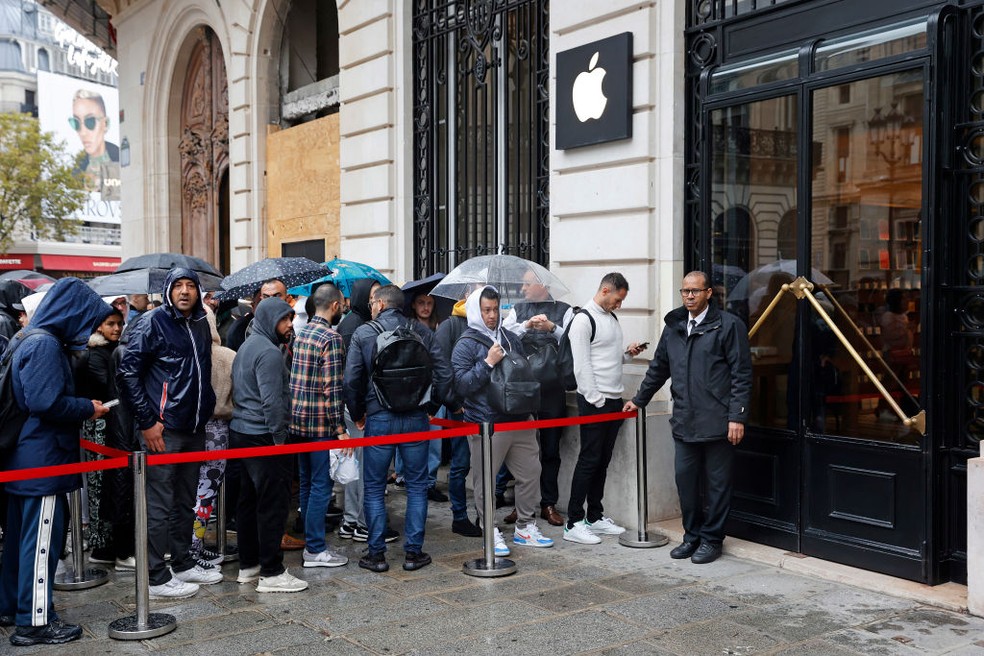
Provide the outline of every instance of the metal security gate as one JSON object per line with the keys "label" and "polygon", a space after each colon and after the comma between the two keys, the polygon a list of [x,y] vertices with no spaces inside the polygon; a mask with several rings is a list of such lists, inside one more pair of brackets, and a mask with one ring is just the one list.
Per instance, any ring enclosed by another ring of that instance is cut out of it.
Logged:
{"label": "metal security gate", "polygon": [[510,253],[547,265],[548,256],[549,184],[549,60],[548,0],[416,0],[413,19],[414,191],[413,271],[416,278],[451,269],[465,259],[482,254]]}

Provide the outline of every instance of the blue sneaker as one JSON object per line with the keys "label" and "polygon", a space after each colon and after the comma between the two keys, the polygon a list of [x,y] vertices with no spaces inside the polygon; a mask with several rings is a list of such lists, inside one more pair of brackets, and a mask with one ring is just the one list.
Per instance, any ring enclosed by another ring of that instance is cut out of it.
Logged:
{"label": "blue sneaker", "polygon": [[517,545],[528,546],[542,548],[553,546],[554,542],[551,538],[543,536],[535,522],[529,522],[524,529],[516,528],[514,534],[513,542]]}
{"label": "blue sneaker", "polygon": [[502,534],[497,527],[494,534],[494,555],[500,557],[505,557],[510,555],[510,550],[505,543]]}

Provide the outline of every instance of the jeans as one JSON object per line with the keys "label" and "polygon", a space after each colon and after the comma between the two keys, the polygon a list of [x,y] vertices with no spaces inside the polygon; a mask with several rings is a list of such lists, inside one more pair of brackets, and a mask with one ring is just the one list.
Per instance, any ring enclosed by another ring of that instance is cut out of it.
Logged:
{"label": "jeans", "polygon": [[[448,493],[454,521],[468,519],[466,488],[466,478],[470,470],[470,450],[467,436],[450,438],[451,450],[451,461],[448,479]],[[448,413],[449,418],[456,421],[463,421],[463,414]]]}
{"label": "jeans", "polygon": [[[147,483],[147,507],[148,517],[152,518],[147,527],[149,578],[150,585],[166,584],[172,577],[164,560],[164,553],[171,552],[171,569],[175,572],[187,571],[196,565],[190,554],[199,476],[200,462],[148,467],[146,475]],[[181,433],[164,428],[163,436],[167,453],[178,453],[205,450],[205,429],[197,433]],[[141,446],[146,448],[141,433]]]}
{"label": "jeans", "polygon": [[[427,511],[427,469],[428,447],[427,440],[393,445],[363,447],[365,481],[363,488],[365,514],[369,531],[368,546],[370,554],[386,553],[384,534],[386,527],[385,489],[389,465],[396,451],[400,454],[407,493],[404,548],[407,553],[419,553],[422,549]],[[368,416],[365,427],[365,437],[427,431],[429,423],[425,412],[396,413],[384,410]]]}
{"label": "jeans", "polygon": [[725,536],[725,526],[729,511],[732,488],[732,473],[735,447],[723,439],[701,442],[686,442],[674,438],[675,452],[675,477],[680,500],[683,525],[685,532],[684,541],[688,543],[706,542],[719,547]]}
{"label": "jeans", "polygon": [[[300,514],[304,523],[306,548],[308,552],[316,554],[325,551],[327,547],[325,539],[325,513],[331,497],[333,482],[330,476],[330,451],[324,450],[298,454],[299,490]],[[297,438],[301,441],[324,441],[305,438]]]}
{"label": "jeans", "polygon": [[[623,419],[606,422],[580,425],[580,451],[573,475],[568,510],[568,527],[585,518],[585,500],[587,500],[587,521],[594,522],[602,519],[604,510],[602,503],[607,475],[607,469],[610,462],[619,430]],[[586,401],[582,395],[578,394],[578,408],[581,416],[587,416],[617,412],[621,411],[624,404],[621,398],[607,398],[601,408],[596,407]]]}
{"label": "jeans", "polygon": [[[237,521],[240,570],[260,565],[260,577],[277,576],[285,571],[280,545],[289,509],[292,465],[290,456],[269,456],[242,459],[242,472]],[[274,444],[271,434],[251,435],[230,431],[230,443],[233,448],[260,446],[270,446]]]}

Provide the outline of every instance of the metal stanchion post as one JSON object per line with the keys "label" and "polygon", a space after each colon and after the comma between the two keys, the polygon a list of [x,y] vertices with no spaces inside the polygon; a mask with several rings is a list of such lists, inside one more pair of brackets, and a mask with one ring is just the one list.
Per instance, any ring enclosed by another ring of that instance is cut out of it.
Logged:
{"label": "metal stanchion post", "polygon": [[668,537],[658,532],[648,530],[648,487],[646,466],[647,462],[646,449],[646,423],[645,408],[638,408],[636,419],[636,455],[638,511],[637,532],[625,531],[619,538],[620,544],[627,547],[636,548],[651,548],[663,546],[668,543]]}
{"label": "metal stanchion post", "polygon": [[81,489],[77,489],[71,492],[69,496],[72,536],[71,534],[73,566],[56,575],[53,582],[53,588],[57,590],[80,590],[96,587],[108,582],[108,574],[106,570],[99,568],[86,568],[83,539]]}
{"label": "metal stanchion post", "polygon": [[484,517],[483,528],[484,557],[467,561],[463,564],[463,573],[473,576],[489,578],[506,576],[516,572],[516,563],[509,559],[496,557],[494,551],[494,533],[495,529],[494,512],[494,483],[496,472],[492,471],[492,446],[491,442],[493,431],[492,425],[484,422],[481,427],[483,510]]}
{"label": "metal stanchion post", "polygon": [[149,577],[148,560],[146,486],[146,452],[138,451],[133,453],[131,458],[134,483],[135,524],[136,598],[136,615],[120,618],[110,623],[108,633],[110,638],[121,640],[141,640],[157,637],[173,631],[177,625],[175,617],[169,614],[149,612]]}
{"label": "metal stanchion post", "polygon": [[226,483],[224,479],[219,488],[218,497],[216,501],[216,552],[223,556],[223,563],[230,563],[238,560],[238,552],[229,553],[227,535],[226,525],[228,517],[228,512],[226,498]]}

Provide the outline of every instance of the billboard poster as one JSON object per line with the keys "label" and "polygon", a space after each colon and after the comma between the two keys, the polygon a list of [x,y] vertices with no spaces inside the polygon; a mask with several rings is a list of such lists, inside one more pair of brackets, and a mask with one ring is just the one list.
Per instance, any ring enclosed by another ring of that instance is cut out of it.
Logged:
{"label": "billboard poster", "polygon": [[78,153],[84,153],[75,173],[85,178],[89,197],[83,210],[75,216],[81,221],[120,224],[120,162],[118,117],[119,113],[118,89],[111,87],[55,73],[38,71],[38,115],[41,130],[54,133],[57,139],[65,143],[68,151],[73,157]]}

